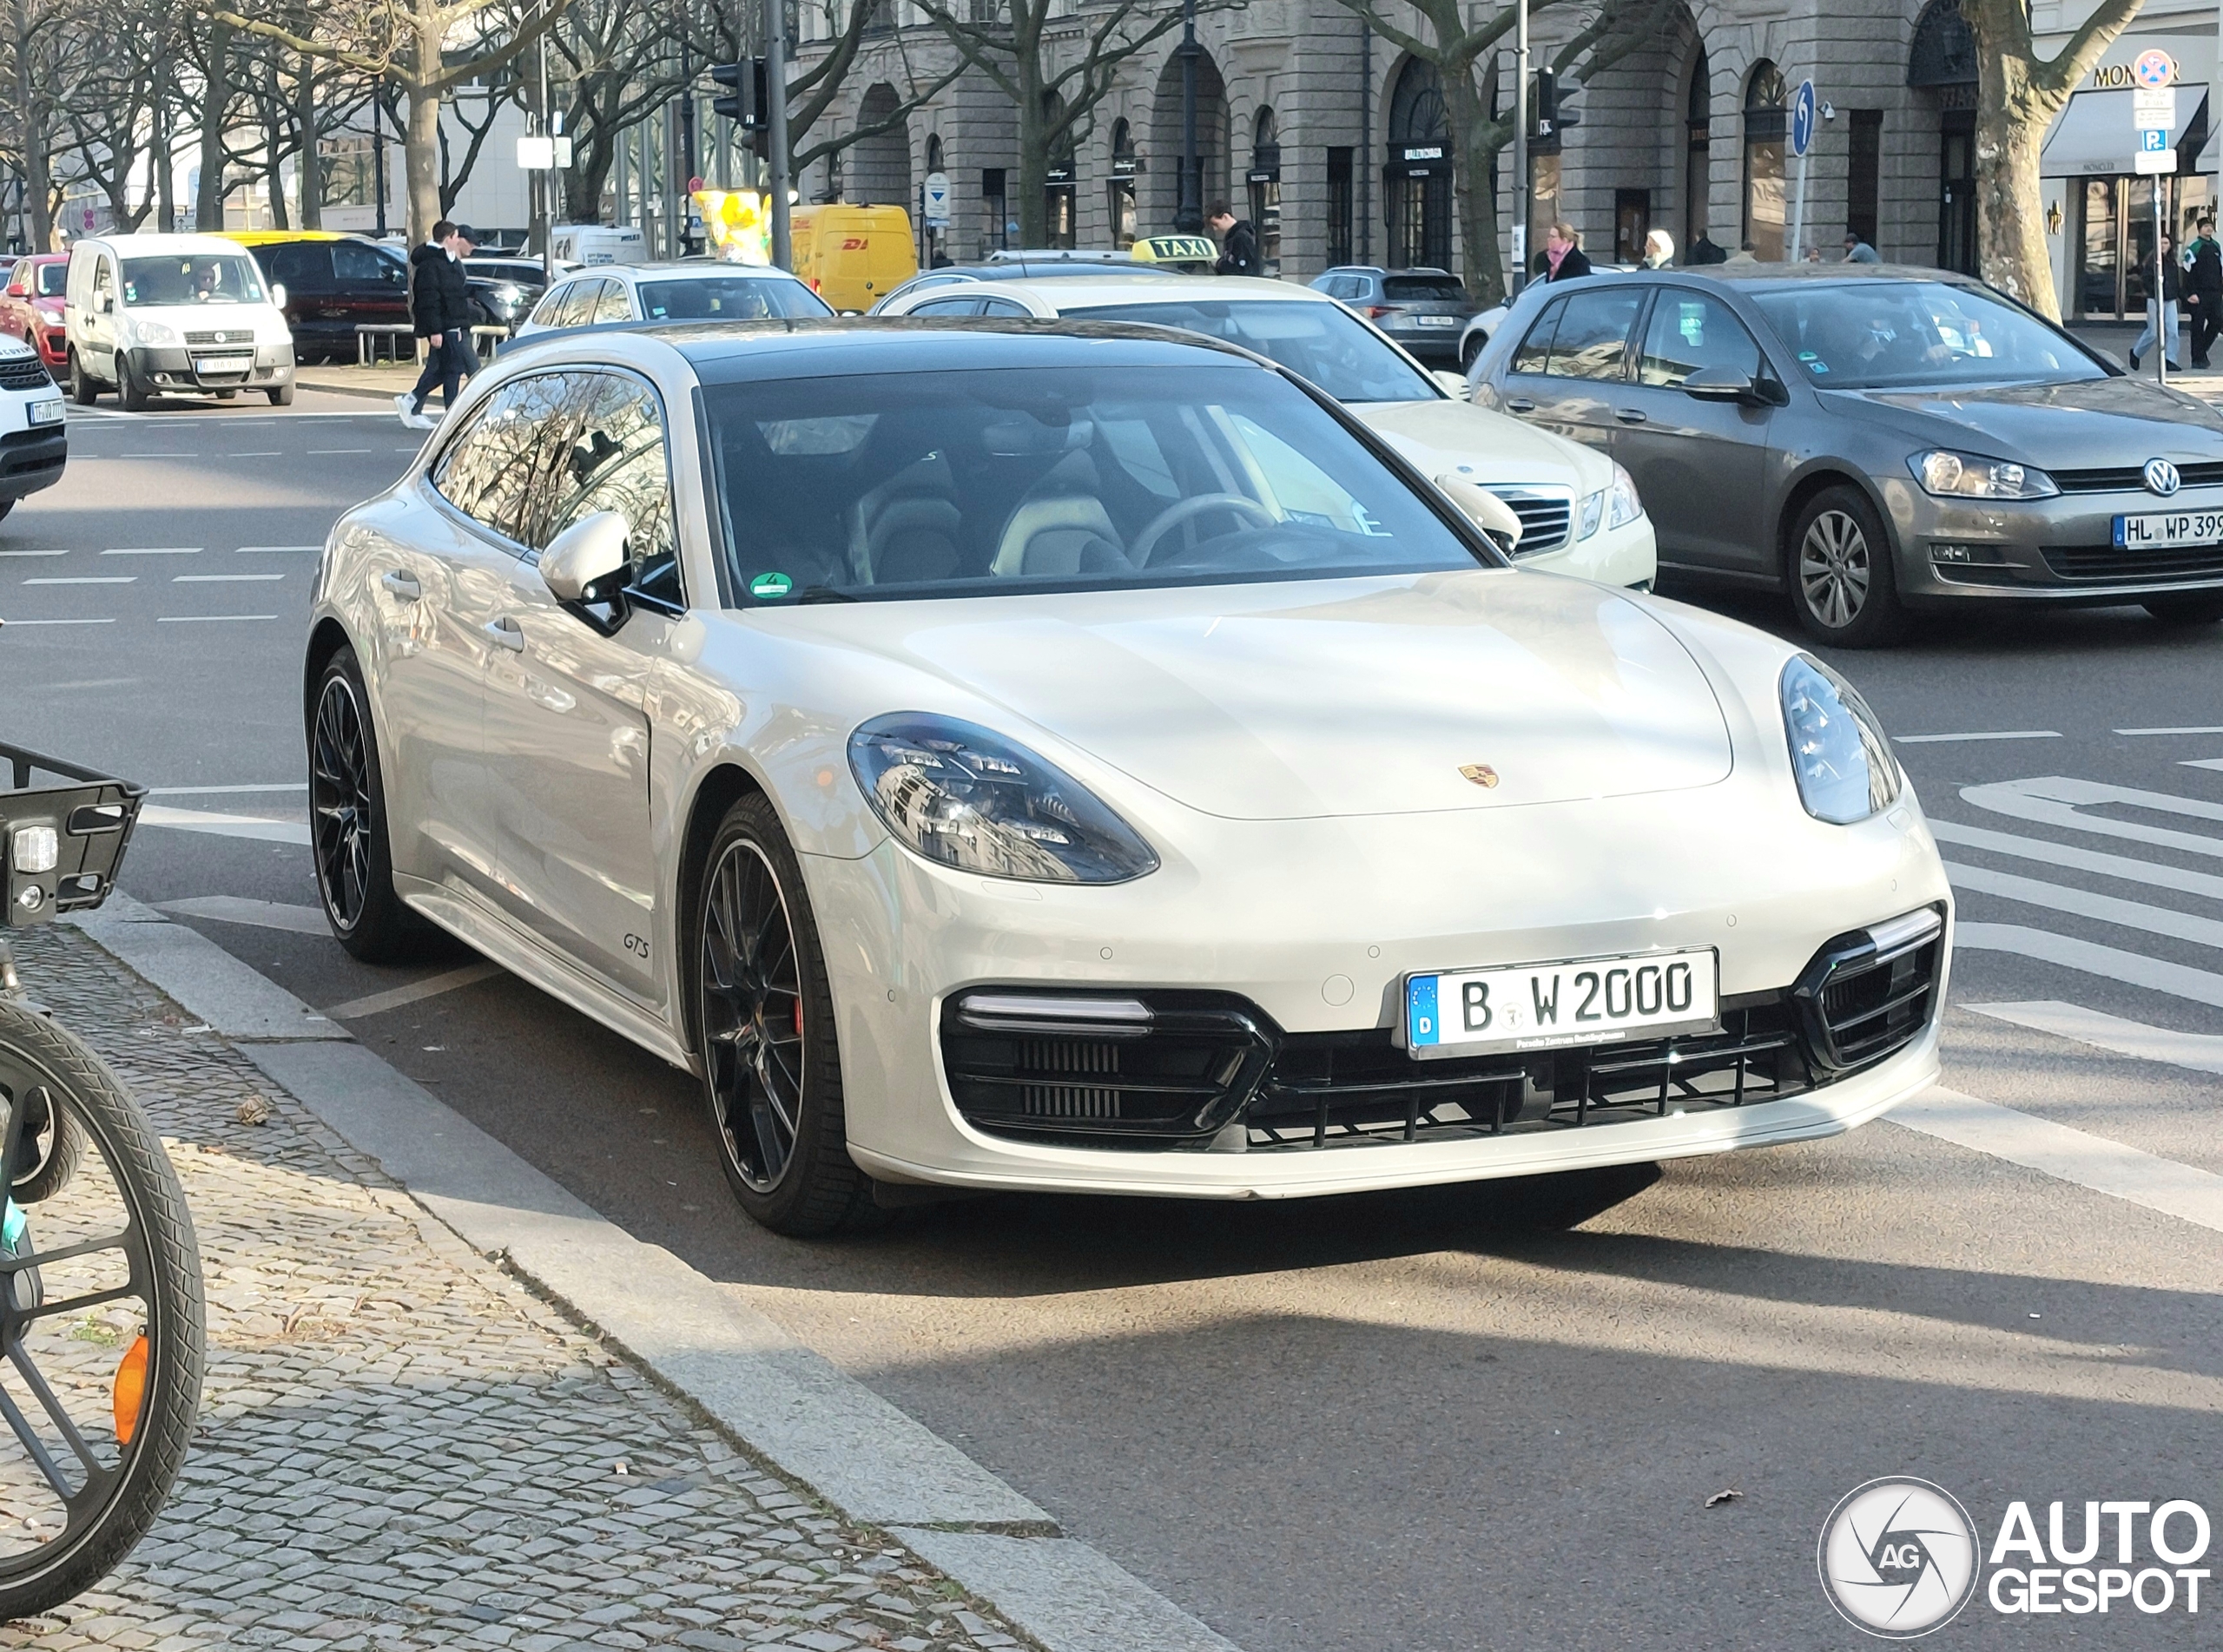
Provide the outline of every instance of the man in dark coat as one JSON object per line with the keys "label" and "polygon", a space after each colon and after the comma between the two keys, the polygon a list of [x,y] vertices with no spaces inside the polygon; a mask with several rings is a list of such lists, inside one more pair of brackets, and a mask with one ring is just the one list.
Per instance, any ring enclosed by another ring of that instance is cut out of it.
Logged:
{"label": "man in dark coat", "polygon": [[396,397],[396,406],[405,424],[419,428],[431,427],[424,409],[432,387],[441,387],[444,410],[453,405],[462,378],[480,369],[471,343],[472,309],[467,277],[461,260],[473,250],[473,234],[469,227],[443,219],[434,225],[431,239],[411,252],[411,307],[414,336],[431,340],[425,366],[414,390]]}
{"label": "man in dark coat", "polygon": [[1216,273],[1250,276],[1258,276],[1262,271],[1255,229],[1248,220],[1237,220],[1226,202],[1215,203],[1208,218],[1208,227],[1222,242],[1222,254],[1214,266]]}
{"label": "man in dark coat", "polygon": [[2196,238],[2190,248],[2191,262],[2186,280],[2184,301],[2189,312],[2192,365],[2202,370],[2210,367],[2209,352],[2217,337],[2223,336],[2223,246],[2219,246],[2213,220],[2202,219],[2198,225]]}

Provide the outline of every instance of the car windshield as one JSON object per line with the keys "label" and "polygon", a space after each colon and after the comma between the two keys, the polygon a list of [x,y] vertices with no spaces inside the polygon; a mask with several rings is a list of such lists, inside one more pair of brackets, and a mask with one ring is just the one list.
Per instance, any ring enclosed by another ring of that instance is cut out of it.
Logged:
{"label": "car windshield", "polygon": [[253,260],[245,254],[180,253],[128,258],[122,261],[122,299],[126,306],[151,307],[195,305],[227,305],[265,302],[265,291]]}
{"label": "car windshield", "polygon": [[61,262],[34,266],[35,294],[39,297],[63,298],[66,292],[67,264]]}
{"label": "car windshield", "polygon": [[783,278],[730,275],[643,282],[637,289],[644,316],[652,319],[756,319],[789,316],[820,318],[834,313],[802,283]]}
{"label": "car windshield", "polygon": [[1969,385],[2096,379],[2107,372],[2063,334],[2028,313],[1977,289],[1941,282],[1863,280],[1837,285],[1805,285],[1754,294],[1753,301],[1816,388],[1850,389],[1927,388]]}
{"label": "car windshield", "polygon": [[1335,577],[1496,565],[1303,391],[1278,375],[1238,363],[1203,360],[1176,372],[1139,367],[970,370],[742,383],[706,388],[734,589],[742,603],[861,598],[920,598]]}
{"label": "car windshield", "polygon": [[1282,364],[1343,403],[1407,402],[1442,398],[1436,385],[1379,334],[1336,304],[1315,301],[1266,299],[1258,301],[1158,301],[1062,308],[1063,315],[1152,324],[1204,333],[1244,347]]}

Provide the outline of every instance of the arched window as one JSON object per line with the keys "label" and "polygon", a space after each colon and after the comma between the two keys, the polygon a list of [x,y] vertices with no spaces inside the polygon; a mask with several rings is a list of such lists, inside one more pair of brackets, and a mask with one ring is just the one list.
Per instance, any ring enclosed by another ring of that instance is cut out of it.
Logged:
{"label": "arched window", "polygon": [[1053,130],[1045,181],[1045,243],[1051,247],[1071,248],[1077,245],[1078,206],[1077,156],[1072,126],[1056,129],[1064,115],[1063,101],[1055,90],[1044,90],[1041,100],[1044,126]]}
{"label": "arched window", "polygon": [[1701,46],[1692,64],[1687,96],[1685,177],[1685,211],[1681,249],[1685,263],[1692,260],[1692,249],[1708,234],[1711,181],[1710,124],[1711,85],[1708,56]]}
{"label": "arched window", "polygon": [[1276,116],[1271,108],[1262,106],[1255,116],[1253,145],[1248,178],[1250,218],[1257,240],[1261,275],[1277,278],[1280,271],[1281,233],[1281,155]]}
{"label": "arched window", "polygon": [[1744,163],[1743,244],[1761,261],[1782,261],[1785,257],[1786,213],[1784,188],[1788,89],[1783,75],[1773,63],[1762,59],[1748,76],[1743,115]]}
{"label": "arched window", "polygon": [[1384,180],[1389,231],[1389,260],[1395,267],[1450,267],[1453,170],[1448,126],[1438,69],[1420,59],[1408,59],[1401,69],[1390,96],[1388,128],[1389,160]]}
{"label": "arched window", "polygon": [[1138,214],[1136,178],[1138,164],[1131,122],[1124,116],[1114,121],[1112,130],[1110,174],[1107,184],[1107,201],[1113,248],[1122,250],[1131,247],[1138,236]]}

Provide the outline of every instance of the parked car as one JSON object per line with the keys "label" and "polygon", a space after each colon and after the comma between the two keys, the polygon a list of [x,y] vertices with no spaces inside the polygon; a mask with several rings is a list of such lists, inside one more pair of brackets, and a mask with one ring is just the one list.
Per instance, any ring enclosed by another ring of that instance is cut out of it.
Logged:
{"label": "parked car", "polygon": [[21,498],[59,482],[67,464],[67,443],[64,401],[36,349],[10,338],[0,338],[0,517],[4,517]]}
{"label": "parked car", "polygon": [[557,281],[516,329],[519,338],[541,332],[616,322],[712,319],[755,319],[786,316],[817,318],[834,313],[828,305],[791,273],[775,268],[698,260],[680,263],[590,267]]}
{"label": "parked car", "polygon": [[66,372],[68,357],[64,307],[67,254],[45,253],[16,260],[8,274],[3,295],[0,293],[0,334],[21,339],[35,350],[52,377],[58,379]]}
{"label": "parked car", "polygon": [[1501,499],[1519,519],[1520,535],[1511,552],[1523,567],[1573,574],[1622,586],[1647,589],[1655,575],[1653,530],[1634,486],[1620,468],[1577,443],[1527,427],[1504,414],[1475,407],[1455,394],[1398,347],[1322,293],[1289,283],[1255,278],[1160,276],[1138,280],[1116,274],[1093,279],[980,284],[914,293],[889,306],[887,314],[1058,318],[1160,325],[1206,334],[1272,359],[1334,397],[1428,476],[1454,488],[1479,485]]}
{"label": "parked car", "polygon": [[1509,313],[1510,304],[1501,302],[1468,318],[1460,332],[1459,361],[1462,371],[1471,372],[1489,339]]}
{"label": "parked car", "polygon": [[407,326],[410,323],[407,260],[398,251],[362,237],[325,232],[230,232],[227,237],[247,247],[268,282],[285,288],[285,312],[299,359],[306,360],[355,359],[359,354],[358,326]]}
{"label": "parked car", "polygon": [[1657,524],[1662,570],[1786,593],[1814,636],[1846,646],[1877,645],[1899,635],[1907,612],[2008,602],[2141,606],[2164,622],[2223,621],[2223,417],[2200,398],[2127,376],[2070,334],[1970,279],[1920,267],[1832,265],[1601,273],[1577,282],[1530,287],[1477,365],[1477,399],[1613,456],[1633,474]]}
{"label": "parked car", "polygon": [[228,398],[247,388],[265,392],[273,405],[288,405],[294,398],[294,351],[283,308],[288,296],[280,284],[267,283],[247,248],[215,234],[144,234],[79,238],[71,247],[64,291],[69,393],[80,405],[90,405],[103,389],[113,388],[126,410],[143,410],[151,395],[165,392],[211,392]]}
{"label": "parked car", "polygon": [[1447,271],[1428,267],[1392,270],[1369,267],[1336,267],[1309,282],[1311,287],[1349,306],[1421,359],[1438,365],[1461,365],[1460,339],[1464,323],[1481,310],[1459,279]]}
{"label": "parked car", "polygon": [[1145,261],[1120,260],[1112,254],[1079,254],[1072,258],[1039,259],[998,253],[985,265],[945,266],[923,271],[878,300],[867,313],[892,313],[915,293],[976,282],[1138,275],[1175,275],[1179,271]]}
{"label": "parked car", "polygon": [[900,207],[829,204],[795,207],[790,216],[794,273],[839,312],[861,313],[917,273],[916,240],[908,214]]}
{"label": "parked car", "polygon": [[1105,324],[825,322],[605,329],[551,339],[490,365],[402,477],[334,524],[316,581],[304,673],[313,863],[328,923],[357,957],[392,958],[432,923],[700,1080],[722,1168],[745,1212],[780,1232],[819,1234],[927,1186],[1255,1200],[1414,1187],[1722,1152],[1843,1132],[1935,1083],[1952,896],[1933,840],[1872,713],[1821,662],[1738,622],[1591,582],[1523,574],[1464,510],[1377,436],[1292,372],[1215,339]]}

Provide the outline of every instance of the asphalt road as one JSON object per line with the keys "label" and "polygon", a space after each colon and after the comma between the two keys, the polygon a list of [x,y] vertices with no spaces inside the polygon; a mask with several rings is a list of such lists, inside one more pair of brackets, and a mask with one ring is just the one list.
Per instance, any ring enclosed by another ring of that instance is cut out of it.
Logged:
{"label": "asphalt road", "polygon": [[[339,510],[397,475],[418,444],[375,404],[304,394],[292,411],[205,406],[72,419],[69,475],[0,524],[0,681],[9,738],[111,767],[158,789],[122,881],[317,1005],[336,1008],[361,1039],[633,1232],[754,1293],[768,1311],[1250,1652],[1368,1652],[1486,1647],[1844,1647],[1858,1642],[1816,1586],[1816,1535],[1839,1497],[1874,1476],[1917,1473],[1956,1492],[1989,1538],[2009,1500],[2094,1499],[2195,1497],[2222,1518],[2223,1234],[1887,1122],[1832,1142],[1610,1175],[1256,1208],[1004,1197],[909,1213],[882,1233],[805,1245],[759,1232],[728,1201],[690,1081],[461,951],[406,971],[357,966],[317,930],[305,835],[298,655],[315,545]],[[1903,649],[1839,659],[1890,727],[1955,864],[1965,932],[1948,1012],[1947,1083],[1965,1093],[2181,1164],[2222,1174],[2223,1007],[2223,631],[2169,633],[2129,609],[1938,622]],[[2184,1611],[2012,1620],[1976,1603],[1934,1643],[2171,1646],[2213,1640]]]}

